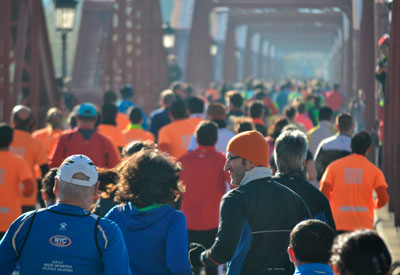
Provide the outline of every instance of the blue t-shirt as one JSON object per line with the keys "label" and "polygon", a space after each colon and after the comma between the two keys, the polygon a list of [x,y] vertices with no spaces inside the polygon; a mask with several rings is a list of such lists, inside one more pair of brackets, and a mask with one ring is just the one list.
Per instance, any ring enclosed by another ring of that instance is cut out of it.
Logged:
{"label": "blue t-shirt", "polygon": [[131,274],[127,249],[121,232],[118,226],[112,221],[102,218],[97,221],[98,217],[79,207],[65,204],[57,204],[46,209],[42,209],[36,212],[32,211],[23,214],[12,224],[0,243],[0,260],[1,274],[11,274],[18,264],[21,274],[68,274],[72,273],[79,274]]}
{"label": "blue t-shirt", "polygon": [[315,263],[306,263],[308,264],[303,264],[297,267],[295,271],[294,275],[333,275],[333,272],[331,266],[327,264]]}

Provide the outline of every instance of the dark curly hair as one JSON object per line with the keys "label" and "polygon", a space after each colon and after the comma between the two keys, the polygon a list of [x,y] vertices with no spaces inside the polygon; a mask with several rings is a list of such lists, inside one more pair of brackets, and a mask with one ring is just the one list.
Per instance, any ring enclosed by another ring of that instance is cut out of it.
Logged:
{"label": "dark curly hair", "polygon": [[184,192],[184,188],[179,179],[181,168],[180,163],[175,161],[168,155],[158,151],[148,150],[144,150],[135,154],[127,160],[120,174],[120,179],[117,186],[115,200],[122,203],[131,202],[135,207],[140,208],[146,207],[156,203],[159,204],[167,204],[171,203],[178,198],[181,193]]}
{"label": "dark curly hair", "polygon": [[338,273],[336,274],[345,275],[384,275],[389,274],[392,260],[389,252],[384,242],[377,233],[371,230],[360,230],[340,235],[336,239],[332,248],[331,265],[335,267]]}

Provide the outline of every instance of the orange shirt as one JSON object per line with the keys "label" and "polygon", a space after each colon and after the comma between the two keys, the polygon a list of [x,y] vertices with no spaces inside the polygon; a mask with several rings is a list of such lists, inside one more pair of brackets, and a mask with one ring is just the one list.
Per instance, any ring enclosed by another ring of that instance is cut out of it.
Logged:
{"label": "orange shirt", "polygon": [[388,188],[382,171],[370,162],[364,156],[357,154],[352,154],[348,156],[332,162],[327,168],[321,180],[321,186],[320,191],[324,188],[331,191],[327,195],[329,199],[336,226],[338,230],[353,230],[361,228],[373,229],[374,211],[373,191],[382,186]]}
{"label": "orange shirt", "polygon": [[97,131],[108,138],[114,145],[118,148],[118,147],[123,148],[127,143],[126,139],[122,133],[122,131],[114,125],[101,124],[97,126]]}
{"label": "orange shirt", "polygon": [[120,112],[118,112],[116,118],[117,127],[122,131],[126,129],[130,124],[131,123],[129,117],[127,115]]}
{"label": "orange shirt", "polygon": [[170,154],[172,157],[178,158],[186,152],[190,142],[191,137],[194,133],[199,122],[198,118],[194,119],[187,119],[177,120],[161,128],[159,132],[158,141],[159,149]]}
{"label": "orange shirt", "polygon": [[[20,183],[27,179],[33,179],[32,171],[25,160],[23,158],[8,151],[0,151],[0,232],[6,232],[11,223],[19,216],[22,214],[21,208],[22,202],[22,191],[20,188]],[[36,199],[36,193],[34,193],[35,197]]]}
{"label": "orange shirt", "polygon": [[[28,164],[32,172],[34,175],[34,166],[37,165],[42,166],[40,165],[48,164],[48,159],[45,148],[41,141],[37,139],[32,137],[30,133],[22,130],[14,129],[14,134],[13,141],[10,146],[10,152],[14,153],[24,158]],[[33,193],[31,196],[22,198],[22,206],[31,206],[36,204],[37,187],[35,184]]]}
{"label": "orange shirt", "polygon": [[59,129],[54,129],[54,131],[51,127],[47,127],[34,131],[31,136],[41,141],[45,147],[48,158],[50,154],[53,147],[56,143],[58,139],[63,132],[63,130]]}
{"label": "orange shirt", "polygon": [[150,132],[142,129],[140,125],[139,124],[140,128],[138,127],[125,129],[122,133],[125,138],[127,141],[127,143],[129,143],[133,141],[144,141],[149,140],[153,142],[155,141],[155,139],[154,135]]}

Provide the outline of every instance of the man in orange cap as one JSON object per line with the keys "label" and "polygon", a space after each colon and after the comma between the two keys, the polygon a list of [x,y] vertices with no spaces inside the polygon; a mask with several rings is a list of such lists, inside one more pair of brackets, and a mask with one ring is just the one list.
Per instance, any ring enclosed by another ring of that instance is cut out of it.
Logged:
{"label": "man in orange cap", "polygon": [[228,269],[227,274],[293,274],[294,269],[286,254],[290,231],[299,222],[310,217],[310,212],[301,198],[289,189],[275,182],[271,177],[272,173],[268,166],[268,145],[263,136],[258,131],[246,131],[237,135],[230,140],[227,146],[226,161],[224,169],[229,172],[231,179],[231,184],[238,187],[225,194],[221,200],[220,209],[220,218],[217,236],[211,248],[206,250],[202,245],[192,243],[189,252],[189,258],[193,267],[206,266],[216,266],[228,262]]}

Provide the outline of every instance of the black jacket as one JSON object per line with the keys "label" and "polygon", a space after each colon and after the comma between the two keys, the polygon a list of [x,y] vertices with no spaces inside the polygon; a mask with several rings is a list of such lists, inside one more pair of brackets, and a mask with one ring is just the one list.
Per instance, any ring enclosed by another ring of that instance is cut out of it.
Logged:
{"label": "black jacket", "polygon": [[291,190],[268,177],[251,181],[225,194],[221,201],[220,214],[220,221],[216,240],[212,247],[204,253],[204,262],[208,265],[222,264],[229,261],[228,274],[249,274],[253,275],[262,274],[280,274],[284,275],[293,274],[294,266],[289,260],[286,250],[289,242],[289,235],[292,229],[298,222],[311,217],[308,208],[302,199]]}
{"label": "black jacket", "polygon": [[302,198],[309,208],[312,216],[315,219],[321,220],[329,225],[335,230],[336,230],[334,219],[332,213],[330,206],[329,201],[320,191],[313,186],[306,180],[302,174],[293,175],[283,174],[277,174],[272,178],[276,181],[292,190],[296,193]]}

